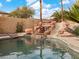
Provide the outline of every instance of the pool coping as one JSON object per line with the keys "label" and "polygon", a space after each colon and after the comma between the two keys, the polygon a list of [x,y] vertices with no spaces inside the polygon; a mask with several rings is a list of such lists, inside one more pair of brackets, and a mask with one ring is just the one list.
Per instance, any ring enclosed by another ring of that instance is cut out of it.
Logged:
{"label": "pool coping", "polygon": [[8,39],[21,37],[25,35],[27,33],[17,33],[15,34],[7,34],[6,36],[2,35],[4,36],[0,36],[0,40]]}
{"label": "pool coping", "polygon": [[66,41],[64,37],[63,38],[61,37],[54,37],[54,38],[63,42],[67,44],[68,48],[72,49],[74,51],[79,54],[79,46],[75,46],[73,42],[72,44]]}

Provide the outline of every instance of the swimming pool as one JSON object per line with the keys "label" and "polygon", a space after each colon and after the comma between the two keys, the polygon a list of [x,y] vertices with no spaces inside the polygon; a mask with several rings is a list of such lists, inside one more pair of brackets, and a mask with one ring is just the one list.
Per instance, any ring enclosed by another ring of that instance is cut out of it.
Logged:
{"label": "swimming pool", "polygon": [[[61,48],[51,47],[53,46],[55,45],[53,43],[52,46],[50,45],[49,44],[51,43],[49,42],[47,43],[48,45],[46,45],[45,43],[45,47],[42,48],[42,55],[40,58],[40,50],[41,52],[40,48],[41,50],[40,46],[33,45],[31,42],[24,38],[16,38],[18,39],[4,40],[0,41],[0,59],[74,59],[71,54],[67,51],[63,51]],[[46,47],[48,46],[49,45],[49,46],[50,47]]]}

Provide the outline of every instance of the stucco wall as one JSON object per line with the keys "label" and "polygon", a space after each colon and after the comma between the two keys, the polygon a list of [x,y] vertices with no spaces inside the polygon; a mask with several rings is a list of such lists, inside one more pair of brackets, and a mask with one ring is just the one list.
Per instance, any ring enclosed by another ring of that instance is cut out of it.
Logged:
{"label": "stucco wall", "polygon": [[32,28],[34,23],[35,23],[35,24],[39,22],[37,21],[32,21],[34,20],[29,18],[27,19],[19,18],[7,17],[0,17],[0,33],[15,33],[16,32],[16,28],[17,22],[22,22],[23,24],[23,30],[25,30],[27,28]]}

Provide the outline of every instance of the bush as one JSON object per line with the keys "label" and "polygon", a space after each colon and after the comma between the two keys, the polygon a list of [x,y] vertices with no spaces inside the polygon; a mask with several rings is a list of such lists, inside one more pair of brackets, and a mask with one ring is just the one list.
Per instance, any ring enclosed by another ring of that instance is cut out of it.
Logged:
{"label": "bush", "polygon": [[79,37],[79,26],[77,27],[76,27],[74,31],[76,35],[78,35]]}
{"label": "bush", "polygon": [[17,22],[16,31],[17,32],[23,32],[23,25],[18,23]]}

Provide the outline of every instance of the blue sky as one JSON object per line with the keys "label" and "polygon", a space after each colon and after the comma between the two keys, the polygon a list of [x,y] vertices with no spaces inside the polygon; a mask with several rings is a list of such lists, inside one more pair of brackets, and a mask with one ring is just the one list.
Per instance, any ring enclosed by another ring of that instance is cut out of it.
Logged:
{"label": "blue sky", "polygon": [[[30,5],[31,3],[35,2],[37,3],[35,3],[29,7],[32,8],[35,10],[35,15],[32,17],[37,18],[39,18],[39,13],[40,15],[39,10],[40,10],[39,7],[40,7],[39,4],[39,0],[38,1],[36,0],[0,0],[0,11],[9,12],[13,11],[14,10],[19,7],[24,6]],[[51,14],[57,10],[60,10],[61,6],[60,4],[60,0],[42,0],[43,2],[43,18],[49,18]],[[68,10],[67,9],[76,1],[74,0],[63,0],[64,9]]]}

